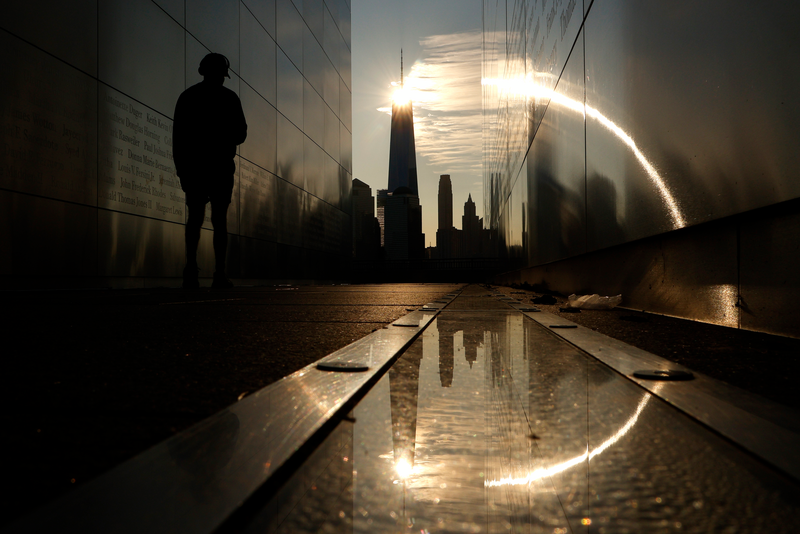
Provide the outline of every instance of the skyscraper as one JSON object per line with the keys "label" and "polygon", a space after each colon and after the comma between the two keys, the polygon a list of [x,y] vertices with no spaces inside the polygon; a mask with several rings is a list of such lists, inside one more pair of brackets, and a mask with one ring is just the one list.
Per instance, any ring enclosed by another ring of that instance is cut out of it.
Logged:
{"label": "skyscraper", "polygon": [[400,187],[408,187],[414,195],[418,195],[417,170],[415,151],[415,145],[412,102],[405,92],[404,88],[402,50],[401,51],[401,88],[393,99],[392,108],[388,191],[393,192]]}
{"label": "skyscraper", "polygon": [[453,200],[451,179],[449,174],[442,174],[440,178],[438,194],[438,229],[442,230],[453,228]]}
{"label": "skyscraper", "polygon": [[482,220],[476,215],[476,205],[472,199],[470,193],[467,200],[464,205],[464,213],[462,217],[462,229],[465,233],[477,235],[483,227]]}
{"label": "skyscraper", "polygon": [[436,247],[433,253],[433,258],[438,259],[467,258],[487,258],[492,257],[496,254],[491,231],[483,228],[483,219],[477,216],[476,205],[469,194],[468,198],[464,205],[461,228],[460,230],[453,226],[452,205],[452,187],[449,175],[441,175],[440,179],[438,204],[439,208],[439,227],[436,234]]}
{"label": "skyscraper", "polygon": [[375,216],[375,198],[369,185],[358,179],[354,179],[352,183],[352,215],[353,237],[353,257],[357,259],[374,259],[378,257],[380,252],[380,226],[378,220]]}
{"label": "skyscraper", "polygon": [[440,259],[446,259],[454,257],[455,252],[454,247],[456,240],[457,231],[453,225],[453,206],[452,185],[449,173],[440,176],[438,195],[438,226],[436,234],[436,257]]}
{"label": "skyscraper", "polygon": [[377,197],[376,216],[379,222],[380,232],[380,239],[381,247],[385,247],[385,210],[387,199],[390,195],[389,189],[379,189],[377,192]]}
{"label": "skyscraper", "polygon": [[482,252],[484,235],[482,219],[477,216],[476,211],[476,206],[470,195],[464,205],[464,213],[462,217],[462,243],[461,252],[464,257],[478,257],[482,256]]}
{"label": "skyscraper", "polygon": [[[419,200],[418,191],[413,122],[413,105],[404,91],[402,53],[401,49],[401,88],[394,97],[392,107],[388,189],[388,194],[385,198],[384,241],[387,260],[396,260],[421,259],[424,253],[424,236],[422,232],[422,210]],[[379,190],[379,210],[382,198]]]}
{"label": "skyscraper", "polygon": [[422,232],[422,211],[418,196],[412,193],[408,187],[401,186],[386,198],[385,211],[385,228],[384,239],[386,260],[399,260],[422,259],[424,252],[424,236]]}

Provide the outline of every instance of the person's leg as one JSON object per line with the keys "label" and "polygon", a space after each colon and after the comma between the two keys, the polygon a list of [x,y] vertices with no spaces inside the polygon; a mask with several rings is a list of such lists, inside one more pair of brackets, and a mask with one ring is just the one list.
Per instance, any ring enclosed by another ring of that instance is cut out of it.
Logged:
{"label": "person's leg", "polygon": [[231,201],[234,183],[234,176],[230,175],[214,183],[213,192],[210,196],[212,213],[211,218],[214,231],[213,242],[215,257],[215,270],[212,288],[233,288],[233,283],[226,277],[226,261],[228,237],[227,232],[227,211]]}
{"label": "person's leg", "polygon": [[185,237],[187,265],[197,265],[197,253],[199,242],[201,229],[205,213],[205,205],[198,202],[187,203],[188,218],[185,229]]}
{"label": "person's leg", "polygon": [[205,212],[205,203],[194,201],[190,201],[187,197],[187,205],[188,217],[185,229],[186,263],[183,274],[183,286],[186,288],[194,288],[199,287],[198,275],[197,256],[200,234]]}
{"label": "person's leg", "polygon": [[215,256],[215,271],[221,276],[225,276],[225,271],[227,248],[227,213],[229,202],[218,202],[212,201],[212,212],[211,219],[214,231],[213,236],[213,245]]}

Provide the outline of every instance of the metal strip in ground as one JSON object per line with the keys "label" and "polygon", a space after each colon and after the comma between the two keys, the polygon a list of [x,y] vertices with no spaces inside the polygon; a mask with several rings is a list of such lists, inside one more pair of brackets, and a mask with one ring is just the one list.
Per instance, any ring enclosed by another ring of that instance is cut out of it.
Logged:
{"label": "metal strip in ground", "polygon": [[[638,384],[642,387],[760,458],[800,481],[800,461],[796,452],[800,449],[800,434],[788,428],[798,422],[786,420],[782,425],[782,417],[775,414],[788,414],[789,410],[781,406],[714,379],[692,371],[695,380],[676,382],[665,382],[639,379],[633,376],[634,371],[642,369],[674,369],[688,371],[685,367],[579,325],[574,328],[550,331]],[[547,328],[555,324],[571,325],[575,324],[561,317],[544,312],[534,313],[523,312],[526,316]]]}
{"label": "metal strip in ground", "polygon": [[[416,323],[416,327],[389,325],[272,384],[122,464],[11,525],[6,532],[55,532],[67,526],[75,532],[159,533],[174,532],[204,534],[213,532],[233,514],[280,469],[331,420],[349,408],[355,398],[384,374],[399,355],[413,342],[456,295],[440,299],[448,301],[426,305],[428,309],[411,312],[397,321],[405,324]],[[368,365],[369,371],[356,373],[323,371],[316,368],[319,362],[351,362]]]}

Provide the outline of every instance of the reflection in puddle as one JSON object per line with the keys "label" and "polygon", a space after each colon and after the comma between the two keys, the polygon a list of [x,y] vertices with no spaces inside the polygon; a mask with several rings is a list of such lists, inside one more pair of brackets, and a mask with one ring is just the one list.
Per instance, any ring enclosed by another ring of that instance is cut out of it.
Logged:
{"label": "reflection in puddle", "polygon": [[797,486],[781,478],[651,395],[517,312],[497,313],[489,318],[465,311],[442,313],[353,410],[354,423],[345,420],[287,486],[295,493],[277,499],[274,526],[259,532],[425,533],[446,532],[504,533],[609,532],[789,532],[799,511]]}
{"label": "reflection in puddle", "polygon": [[[635,412],[625,424],[612,436],[590,452],[589,453],[588,446],[586,452],[567,461],[553,466],[538,469],[523,478],[507,479],[486,481],[486,486],[489,487],[505,485],[515,485],[528,484],[534,481],[560,473],[593,458],[601,453],[621,439],[636,423],[640,415],[652,397],[649,393],[644,393],[641,400],[638,405]],[[658,384],[653,388],[656,393],[661,389],[662,384]]]}
{"label": "reflection in puddle", "polygon": [[[519,505],[509,509],[507,496],[491,495],[484,482],[491,473],[506,473],[512,465],[516,474],[526,467],[530,450],[529,429],[515,380],[521,380],[527,389],[528,368],[523,317],[519,314],[502,314],[499,319],[488,322],[463,322],[440,316],[398,362],[389,374],[387,400],[385,378],[356,409],[355,447],[354,532],[507,532],[512,525],[520,526],[530,524],[528,499],[520,494]],[[391,414],[391,439],[385,437],[387,411]],[[390,400],[390,409],[378,407],[381,401]],[[567,526],[562,516],[553,526]],[[510,446],[517,450],[510,457],[506,449]],[[551,486],[548,500],[555,500]],[[384,449],[391,442],[391,453]],[[374,457],[372,450],[382,452]]]}

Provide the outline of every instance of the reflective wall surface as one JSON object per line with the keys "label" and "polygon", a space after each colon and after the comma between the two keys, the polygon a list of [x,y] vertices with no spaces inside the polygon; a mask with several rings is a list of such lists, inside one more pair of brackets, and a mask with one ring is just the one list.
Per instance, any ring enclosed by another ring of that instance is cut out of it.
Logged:
{"label": "reflective wall surface", "polygon": [[443,311],[425,331],[254,520],[245,532],[497,532],[567,533],[572,532],[792,532],[800,504],[796,484],[774,472],[627,379],[554,336],[543,327],[516,312],[461,311]]}
{"label": "reflective wall surface", "polygon": [[[2,139],[0,146],[0,188],[8,226],[15,235],[4,232],[2,250],[10,257],[24,257],[32,241],[77,243],[62,263],[50,261],[51,268],[29,269],[31,261],[3,261],[0,274],[16,277],[90,275],[125,285],[147,283],[145,279],[180,276],[184,260],[182,237],[186,217],[185,198],[172,162],[172,113],[180,92],[203,79],[197,72],[200,59],[210,51],[224,53],[231,62],[231,78],[224,83],[240,96],[248,124],[248,139],[239,147],[233,199],[228,214],[229,246],[229,276],[253,278],[340,278],[349,247],[349,201],[352,166],[351,141],[350,4],[341,0],[206,1],[148,0],[70,3],[69,10],[50,0],[29,2],[11,2],[0,22],[4,72],[13,73],[0,88]],[[201,275],[214,272],[210,241],[205,234],[201,243]],[[59,213],[81,212],[81,216],[61,219]],[[264,254],[285,254],[285,258],[265,260]],[[27,213],[21,206],[37,206],[36,213]],[[211,231],[209,206],[204,227]],[[308,258],[331,259],[303,264]],[[84,212],[94,220],[88,226]]]}
{"label": "reflective wall surface", "polygon": [[[654,236],[707,223],[800,198],[800,129],[800,107],[794,97],[800,90],[799,46],[793,24],[800,16],[799,5],[787,2],[768,10],[754,10],[748,2],[706,2],[696,7],[662,0],[645,4],[614,0],[526,1],[505,5],[484,1],[483,85],[484,89],[484,172],[486,221],[498,230],[507,255],[524,267],[534,267]],[[740,274],[748,278],[777,278],[778,272],[763,270]],[[740,264],[736,254],[716,259],[720,263]],[[693,318],[730,323],[729,319],[688,314]],[[753,323],[752,318],[741,316],[734,321]]]}

